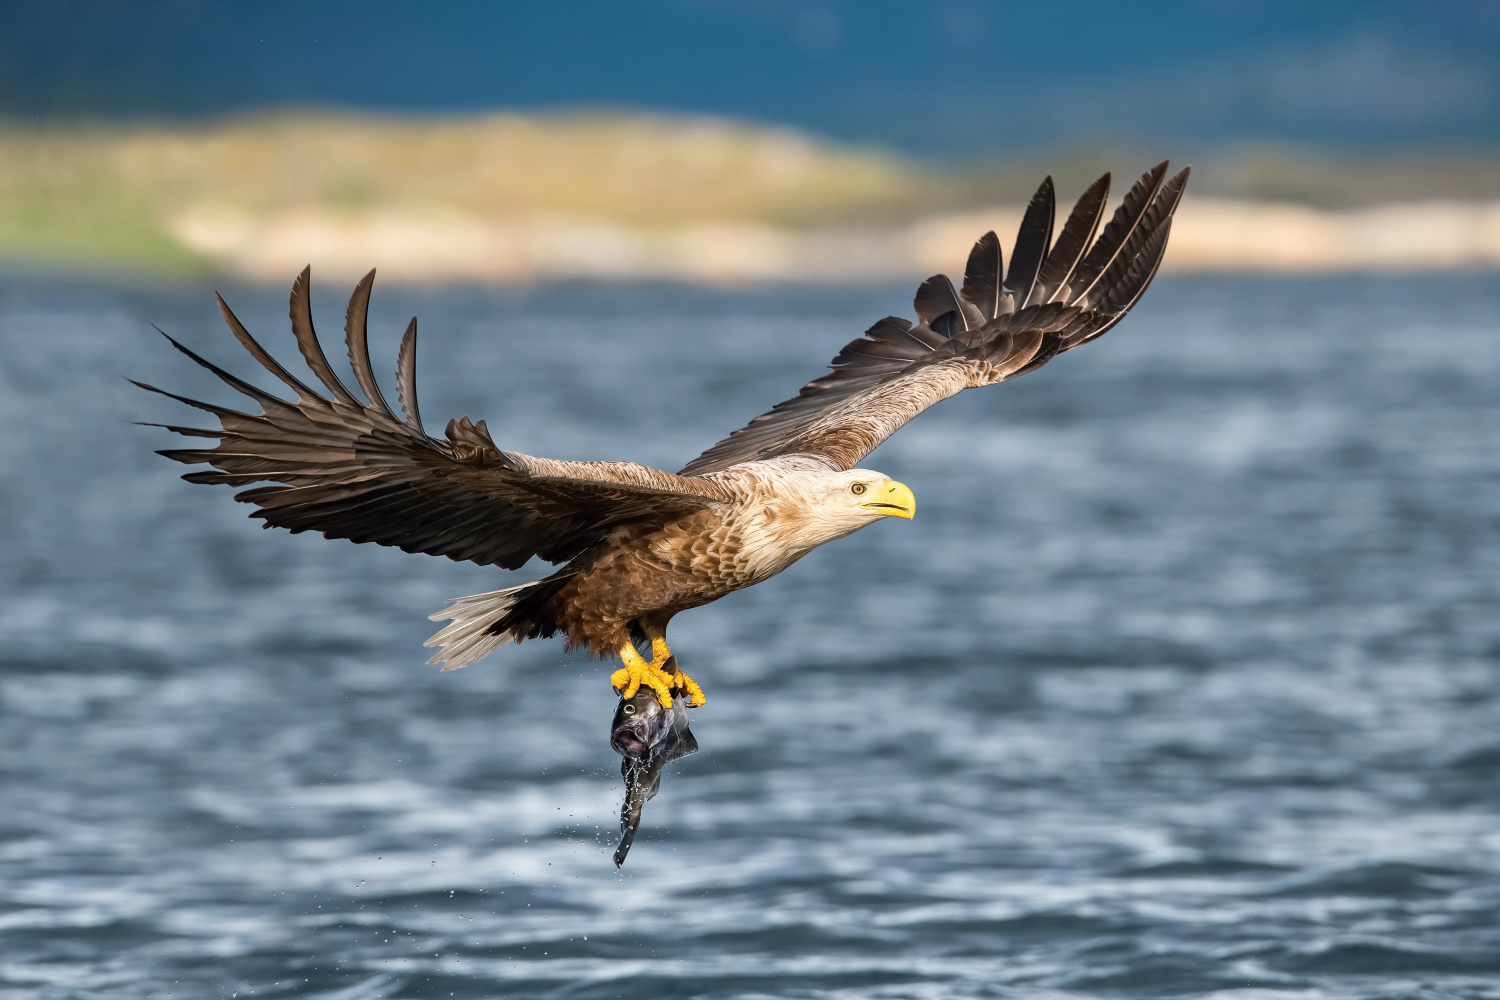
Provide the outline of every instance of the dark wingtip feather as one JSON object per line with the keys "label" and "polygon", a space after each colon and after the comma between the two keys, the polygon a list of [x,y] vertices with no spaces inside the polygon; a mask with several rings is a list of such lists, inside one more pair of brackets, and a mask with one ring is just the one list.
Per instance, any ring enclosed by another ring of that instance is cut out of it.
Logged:
{"label": "dark wingtip feather", "polygon": [[1144,293],[1154,279],[1164,257],[1173,219],[1191,170],[1185,168],[1160,185],[1150,204],[1143,213],[1136,229],[1108,270],[1097,280],[1092,296],[1098,300],[1095,306],[1098,323],[1090,329],[1075,332],[1063,349],[1070,349],[1101,336],[1119,323]]}
{"label": "dark wingtip feather", "polygon": [[294,282],[290,298],[289,314],[296,339],[300,350],[309,367],[338,402],[360,409],[365,408],[341,382],[329,363],[317,338],[311,315],[310,296],[310,264],[303,269]]}
{"label": "dark wingtip feather", "polygon": [[223,438],[227,433],[223,430],[215,430],[199,428],[195,428],[141,421],[132,421],[133,425],[161,428],[184,436],[210,438]]}
{"label": "dark wingtip feather", "polygon": [[295,392],[302,403],[307,405],[326,404],[326,400],[289,372],[254,339],[228,305],[221,295],[214,293],[222,317],[237,340],[255,360]]}
{"label": "dark wingtip feather", "polygon": [[1050,175],[1044,179],[1029,202],[1019,230],[1009,269],[1005,279],[1005,286],[1014,296],[1017,309],[1023,308],[1028,302],[1035,285],[1039,271],[1049,251],[1055,216],[1055,190],[1053,180]]}
{"label": "dark wingtip feather", "polygon": [[1097,232],[1102,219],[1112,180],[1112,173],[1106,172],[1086,189],[1075,204],[1055,244],[1050,251],[1038,275],[1037,286],[1031,300],[1037,302],[1049,302],[1057,298],[1059,292],[1064,292],[1074,272]]}
{"label": "dark wingtip feather", "polygon": [[398,354],[397,375],[397,386],[398,400],[408,425],[412,426],[418,433],[425,435],[418,404],[415,377],[415,358],[417,327],[417,318],[413,317],[403,335]]}
{"label": "dark wingtip feather", "polygon": [[154,328],[180,352],[199,365],[212,373],[227,385],[246,396],[257,401],[264,408],[285,408],[291,406],[287,402],[242,380],[197,354],[153,324]]}
{"label": "dark wingtip feather", "polygon": [[373,267],[359,282],[351,296],[345,318],[345,337],[347,353],[356,378],[371,405],[394,419],[394,414],[385,400],[375,377],[369,354],[368,343],[368,307],[376,271]]}
{"label": "dark wingtip feather", "polygon": [[999,238],[993,230],[980,237],[971,249],[966,266],[961,295],[976,307],[986,321],[1009,311],[1009,297],[1002,288],[1004,270],[1003,252]]}
{"label": "dark wingtip feather", "polygon": [[1132,290],[1132,283],[1140,279],[1141,259],[1165,253],[1165,235],[1160,235],[1169,225],[1182,196],[1189,171],[1184,170],[1161,184],[1148,207],[1142,214],[1135,231],[1113,263],[1097,284],[1096,291],[1101,312],[1111,314],[1129,309],[1143,288]]}
{"label": "dark wingtip feather", "polygon": [[1066,302],[1085,305],[1087,297],[1127,245],[1152,203],[1165,175],[1169,162],[1164,160],[1143,175],[1132,187],[1099,237],[1077,268],[1066,295]]}
{"label": "dark wingtip feather", "polygon": [[1109,320],[1093,336],[1101,335],[1116,324],[1135,304],[1153,279],[1163,259],[1175,211],[1180,202],[1190,171],[1186,168],[1162,184],[1126,249],[1099,282],[1101,292],[1097,310]]}
{"label": "dark wingtip feather", "polygon": [[244,474],[213,471],[202,471],[181,475],[181,479],[194,484],[242,486],[264,481],[266,477],[264,473],[252,473]]}
{"label": "dark wingtip feather", "polygon": [[1099,335],[1106,331],[1134,306],[1154,277],[1164,256],[1166,246],[1169,238],[1172,219],[1168,218],[1156,229],[1142,247],[1130,266],[1122,275],[1117,285],[1108,291],[1100,304],[1101,313],[1113,317],[1111,322],[1099,331]]}
{"label": "dark wingtip feather", "polygon": [[253,415],[196,400],[167,391],[150,384],[127,378],[131,383],[144,390],[164,396],[193,407],[216,415],[222,418],[226,416],[250,420],[263,419]]}

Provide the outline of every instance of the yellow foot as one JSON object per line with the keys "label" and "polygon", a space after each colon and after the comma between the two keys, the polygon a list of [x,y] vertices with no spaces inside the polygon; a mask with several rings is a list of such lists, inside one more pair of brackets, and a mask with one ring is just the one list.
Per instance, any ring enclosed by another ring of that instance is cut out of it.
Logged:
{"label": "yellow foot", "polygon": [[706,703],[706,697],[701,687],[690,677],[679,669],[675,676],[676,683],[689,695],[689,702],[692,707],[699,707]]}
{"label": "yellow foot", "polygon": [[705,704],[706,698],[700,686],[681,670],[671,674],[666,673],[664,667],[672,655],[664,638],[653,639],[653,658],[649,663],[643,659],[632,644],[621,646],[620,655],[625,666],[611,674],[610,682],[626,700],[634,697],[640,687],[644,685],[656,691],[659,703],[664,707],[670,707],[672,702],[671,691],[682,688],[689,696],[690,704],[696,707]]}

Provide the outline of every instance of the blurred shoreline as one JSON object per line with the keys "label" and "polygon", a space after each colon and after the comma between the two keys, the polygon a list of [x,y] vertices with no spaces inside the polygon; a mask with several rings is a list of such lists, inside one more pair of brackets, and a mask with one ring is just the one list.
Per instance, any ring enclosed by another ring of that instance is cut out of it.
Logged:
{"label": "blurred shoreline", "polygon": [[[674,228],[635,227],[605,218],[550,216],[498,223],[456,213],[380,211],[354,215],[300,209],[263,217],[212,205],[179,215],[169,221],[173,235],[241,280],[279,284],[310,261],[323,273],[351,279],[378,265],[384,281],[418,284],[457,282],[512,284],[571,278],[611,280],[674,280],[710,284],[785,283],[844,283],[919,278],[935,272],[960,270],[973,240],[990,228],[1009,240],[1019,224],[1023,206],[1000,206],[923,218],[904,226],[799,230],[739,220],[708,221]],[[1364,210],[1333,212],[1291,204],[1185,198],[1162,269],[1166,272],[1327,274],[1500,268],[1500,202],[1440,201],[1379,206]]]}
{"label": "blurred shoreline", "polygon": [[[424,121],[303,115],[235,121],[193,128],[0,128],[0,262],[29,270],[115,272],[168,277],[199,273],[279,285],[308,262],[323,274],[349,279],[377,266],[385,282],[519,284],[560,279],[663,280],[719,285],[886,282],[960,270],[972,240],[993,227],[1007,245],[1020,220],[1022,202],[994,203],[993,191],[1016,197],[1015,177],[915,164],[883,152],[842,147],[788,130],[705,118],[628,115],[495,116]],[[1280,190],[1291,180],[1338,172],[1288,161],[1269,174],[1264,162],[1206,163],[1179,212],[1163,270],[1173,272],[1321,274],[1500,268],[1500,189],[1464,187],[1463,195],[1333,206],[1289,200],[1222,196],[1234,176],[1260,170],[1263,190]],[[1087,166],[1059,157],[1062,212]],[[1117,171],[1117,195],[1129,181]]]}

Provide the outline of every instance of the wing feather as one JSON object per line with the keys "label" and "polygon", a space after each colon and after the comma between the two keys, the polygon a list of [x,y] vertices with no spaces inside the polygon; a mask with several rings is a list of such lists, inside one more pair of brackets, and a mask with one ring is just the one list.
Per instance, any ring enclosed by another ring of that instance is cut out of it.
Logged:
{"label": "wing feather", "polygon": [[1048,176],[1043,181],[1029,203],[1020,226],[1015,247],[1011,256],[1010,268],[1006,275],[1005,287],[1013,295],[1016,309],[1024,308],[1030,300],[1041,266],[1048,255],[1055,216],[1055,192],[1052,178]]}
{"label": "wing feather", "polygon": [[1096,309],[1102,321],[1082,339],[1066,344],[1067,349],[1101,336],[1115,325],[1138,300],[1153,279],[1164,256],[1172,220],[1190,174],[1190,168],[1185,168],[1161,186],[1127,245],[1100,282],[1101,294]]}
{"label": "wing feather", "polygon": [[1111,173],[1106,173],[1088,188],[1077,202],[1039,273],[1033,302],[1049,302],[1060,291],[1066,288],[1085,251],[1096,235],[1110,189]]}
{"label": "wing feather", "polygon": [[417,318],[413,317],[403,334],[398,354],[397,371],[397,381],[398,401],[405,417],[406,424],[419,434],[425,434],[418,405],[415,377],[415,360],[417,329]]}
{"label": "wing feather", "polygon": [[993,232],[979,238],[969,256],[961,298],[948,278],[936,275],[920,285],[914,303],[920,321],[916,326],[895,318],[883,319],[834,357],[831,371],[708,449],[680,473],[699,477],[744,462],[797,454],[817,457],[838,468],[849,469],[917,413],[965,388],[997,383],[1034,371],[1062,352],[1095,338],[1114,326],[1137,301],[1159,268],[1188,170],[1163,185],[1166,162],[1148,172],[1127,195],[1111,221],[1093,244],[1108,193],[1108,173],[1089,187],[1074,208],[1055,246],[1050,246],[1054,195],[1050,177],[1039,187],[1024,217],[1003,290],[1000,281],[1002,253]]}
{"label": "wing feather", "polygon": [[1090,293],[1123,249],[1150,205],[1168,167],[1167,161],[1163,161],[1140,178],[1126,195],[1110,222],[1078,266],[1068,288],[1068,293],[1064,300],[1071,304],[1085,304]]}
{"label": "wing feather", "polygon": [[372,406],[388,416],[394,417],[394,413],[386,402],[374,374],[368,350],[368,306],[376,272],[373,268],[358,284],[350,300],[345,319],[346,348],[351,365],[360,386]]}
{"label": "wing feather", "polygon": [[289,313],[294,334],[300,351],[309,367],[331,393],[337,401],[349,406],[360,407],[359,403],[338,378],[328,361],[316,336],[311,314],[310,295],[310,266],[307,266],[294,282],[290,299]]}
{"label": "wing feather", "polygon": [[1157,229],[1136,258],[1120,277],[1119,284],[1110,290],[1100,304],[1099,312],[1109,318],[1097,331],[1091,331],[1087,339],[1094,339],[1101,336],[1119,322],[1140,297],[1153,279],[1161,263],[1170,233],[1171,223],[1170,218]]}
{"label": "wing feather", "polygon": [[999,240],[994,231],[989,231],[978,239],[972,248],[966,265],[962,293],[965,299],[976,306],[984,320],[991,320],[1012,310],[1012,299],[1003,287],[1004,266],[1002,249]]}
{"label": "wing feather", "polygon": [[244,395],[254,400],[265,409],[282,410],[295,410],[296,408],[277,397],[237,377],[208,361],[162,331],[157,329],[173,347],[200,366],[209,371],[227,385]]}
{"label": "wing feather", "polygon": [[301,405],[315,405],[322,400],[318,394],[289,372],[252,337],[222,297],[216,292],[215,297],[222,316],[236,338],[254,359],[290,388],[297,393]]}
{"label": "wing feather", "polygon": [[284,369],[254,340],[221,301],[228,325],[247,352],[299,395],[294,404],[238,378],[169,337],[176,349],[261,406],[256,415],[180,396],[141,382],[135,384],[215,415],[219,428],[166,427],[191,438],[218,438],[218,447],[165,450],[161,454],[185,464],[209,464],[213,469],[185,474],[188,482],[245,487],[235,499],[257,506],[251,516],[295,532],[318,530],[325,535],[517,569],[534,556],[558,563],[574,557],[622,524],[662,524],[729,499],[722,486],[628,463],[566,462],[503,452],[495,446],[483,421],[452,420],[446,440],[431,439],[422,431],[415,394],[415,321],[406,329],[398,366],[398,391],[406,420],[398,420],[380,396],[368,358],[366,319],[373,272],[357,287],[346,315],[346,342],[355,374],[371,405],[362,405],[335,377],[313,332],[305,270],[292,291],[292,325],[301,353],[333,398],[318,394]]}

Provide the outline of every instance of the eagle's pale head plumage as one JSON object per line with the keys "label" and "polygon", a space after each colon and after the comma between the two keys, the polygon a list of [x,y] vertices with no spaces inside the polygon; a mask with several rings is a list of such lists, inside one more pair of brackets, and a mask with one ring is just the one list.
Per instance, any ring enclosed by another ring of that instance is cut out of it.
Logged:
{"label": "eagle's pale head plumage", "polygon": [[915,511],[914,495],[907,486],[873,470],[856,469],[817,477],[799,498],[806,503],[805,517],[838,538],[886,516],[913,518]]}
{"label": "eagle's pale head plumage", "polygon": [[744,538],[746,554],[758,572],[775,573],[822,544],[841,538],[888,516],[912,518],[916,509],[913,493],[907,486],[868,468],[836,472],[820,462],[784,460],[773,463],[763,463],[752,473],[758,481],[754,514],[746,518]]}

